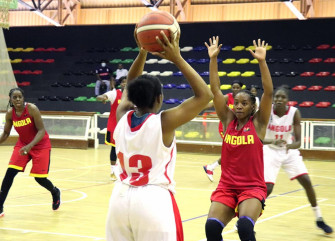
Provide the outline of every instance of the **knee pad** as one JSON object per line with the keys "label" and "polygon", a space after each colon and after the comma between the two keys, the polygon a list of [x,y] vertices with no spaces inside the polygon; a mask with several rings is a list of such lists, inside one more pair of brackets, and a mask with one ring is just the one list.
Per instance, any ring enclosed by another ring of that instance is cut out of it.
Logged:
{"label": "knee pad", "polygon": [[207,241],[222,241],[222,234],[221,234],[224,227],[224,224],[219,220],[215,218],[208,218],[206,222],[205,229],[206,233]]}
{"label": "knee pad", "polygon": [[238,233],[241,241],[255,241],[254,228],[254,222],[251,218],[246,216],[241,216],[243,217],[240,217],[237,223],[238,227]]}

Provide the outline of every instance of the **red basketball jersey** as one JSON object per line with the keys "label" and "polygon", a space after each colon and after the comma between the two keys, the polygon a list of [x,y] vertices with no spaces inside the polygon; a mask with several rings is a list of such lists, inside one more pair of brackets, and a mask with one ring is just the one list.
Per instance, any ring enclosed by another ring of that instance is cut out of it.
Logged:
{"label": "red basketball jersey", "polygon": [[[119,89],[117,89],[115,99],[108,94],[106,93],[109,98],[110,102],[111,100],[111,105],[110,114],[108,119],[107,128],[108,131],[111,132],[111,136],[113,136],[113,133],[117,123],[116,116],[116,111],[119,104],[121,100],[122,95],[122,91]],[[111,90],[110,92],[112,92]]]}
{"label": "red basketball jersey", "polygon": [[[12,110],[12,119],[13,125],[15,129],[19,135],[19,138],[15,146],[20,148],[27,145],[28,144],[34,139],[38,131],[35,125],[34,120],[32,116],[30,116],[28,109],[28,103],[25,103],[25,107],[21,115],[22,116],[17,116],[14,107]],[[45,131],[45,135],[44,136],[32,149],[42,149],[51,148],[51,145],[47,131]]]}
{"label": "red basketball jersey", "polygon": [[257,187],[266,189],[264,178],[263,153],[263,145],[257,134],[252,121],[253,117],[251,117],[245,125],[239,130],[237,130],[237,118],[230,122],[224,136],[222,147],[221,160],[221,166],[222,172],[220,182],[218,188],[243,189]]}
{"label": "red basketball jersey", "polygon": [[[228,97],[227,104],[230,109],[233,109],[234,107],[234,98],[232,93],[228,93],[227,95]],[[218,127],[220,135],[221,135],[222,138],[224,134],[223,131],[223,126],[221,120],[219,123],[219,127]]]}

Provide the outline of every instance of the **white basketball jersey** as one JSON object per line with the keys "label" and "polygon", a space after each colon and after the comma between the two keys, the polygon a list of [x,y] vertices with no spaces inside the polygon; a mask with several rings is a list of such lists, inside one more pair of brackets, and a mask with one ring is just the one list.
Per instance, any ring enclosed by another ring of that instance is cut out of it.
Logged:
{"label": "white basketball jersey", "polygon": [[293,128],[294,116],[297,109],[296,107],[289,106],[288,109],[285,114],[281,117],[280,117],[274,113],[273,106],[272,107],[272,108],[269,122],[267,127],[265,139],[266,141],[285,140],[287,144],[291,144],[292,143],[293,135]]}
{"label": "white basketball jersey", "polygon": [[120,180],[124,183],[133,186],[158,185],[168,189],[174,192],[175,183],[173,179],[176,159],[176,141],[175,137],[170,147],[166,147],[163,143],[163,138],[161,124],[161,112],[158,114],[150,114],[141,125],[131,129],[131,117],[134,111],[128,111],[119,121],[114,132],[114,137],[116,144],[116,152],[122,168],[122,172],[120,175]]}

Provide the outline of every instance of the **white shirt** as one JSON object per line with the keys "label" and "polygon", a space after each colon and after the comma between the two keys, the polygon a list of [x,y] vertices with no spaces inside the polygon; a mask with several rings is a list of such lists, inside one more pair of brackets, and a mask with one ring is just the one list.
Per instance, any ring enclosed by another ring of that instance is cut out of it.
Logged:
{"label": "white shirt", "polygon": [[163,137],[161,123],[161,113],[149,115],[144,122],[135,128],[131,128],[130,124],[131,115],[134,111],[128,111],[119,121],[114,132],[114,138],[116,141],[116,152],[120,162],[123,171],[120,175],[120,180],[125,184],[133,186],[156,185],[163,187],[173,192],[174,192],[175,183],[173,179],[176,160],[176,139],[175,137],[170,147],[166,147],[163,142]]}
{"label": "white shirt", "polygon": [[118,80],[120,78],[124,76],[127,76],[128,72],[128,70],[126,69],[117,69],[116,72],[116,80]]}
{"label": "white shirt", "polygon": [[[273,106],[272,107],[272,108],[269,122],[267,127],[265,139],[267,141],[284,140],[288,144],[292,144],[294,126],[293,128],[294,116],[297,109],[296,107],[289,106],[288,109],[285,114],[281,117],[280,117],[274,113]],[[278,146],[274,146],[272,143],[270,146],[276,148],[278,148]]]}

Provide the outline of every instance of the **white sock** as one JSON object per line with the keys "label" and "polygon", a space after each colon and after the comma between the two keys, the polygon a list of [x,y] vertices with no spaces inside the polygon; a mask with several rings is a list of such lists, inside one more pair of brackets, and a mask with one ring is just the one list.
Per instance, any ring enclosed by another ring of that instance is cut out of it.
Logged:
{"label": "white sock", "polygon": [[314,206],[316,207],[312,207],[312,209],[314,213],[316,220],[319,221],[323,220],[322,217],[321,210],[319,206]]}
{"label": "white sock", "polygon": [[114,172],[114,165],[111,165],[111,174],[115,173]]}
{"label": "white sock", "polygon": [[219,166],[219,165],[218,161],[215,161],[215,162],[207,166],[208,169],[212,171],[218,166]]}

